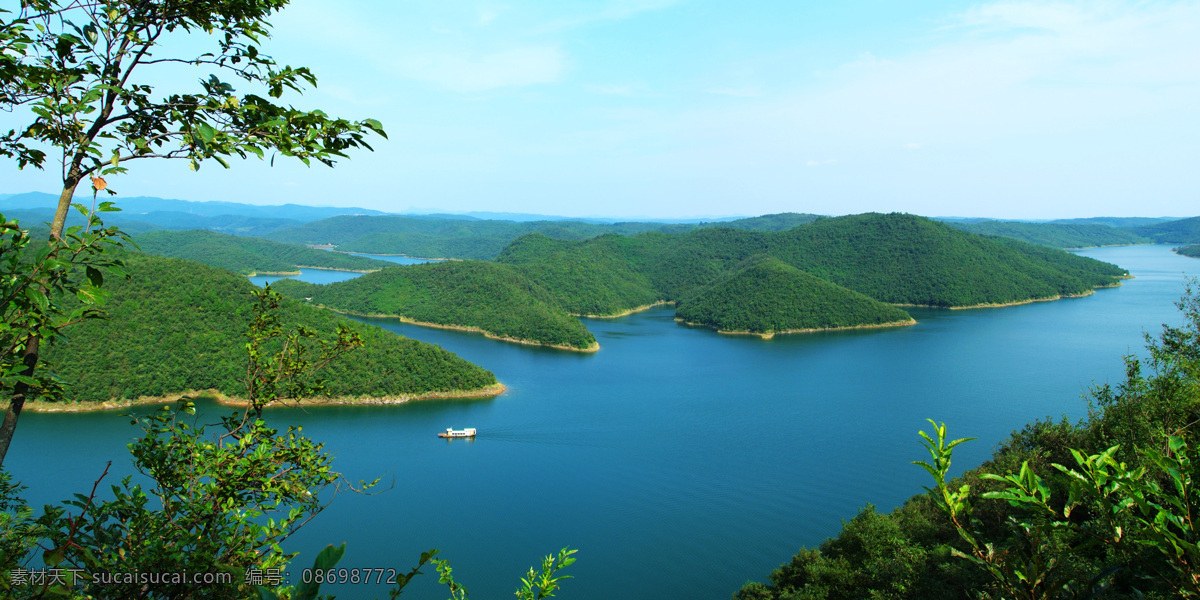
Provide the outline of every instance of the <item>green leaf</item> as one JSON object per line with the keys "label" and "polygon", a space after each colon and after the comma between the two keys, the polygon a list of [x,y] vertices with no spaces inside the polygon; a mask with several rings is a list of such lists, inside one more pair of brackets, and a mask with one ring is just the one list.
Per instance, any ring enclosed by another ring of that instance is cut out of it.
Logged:
{"label": "green leaf", "polygon": [[86,304],[103,305],[109,296],[109,292],[90,284],[82,287],[76,292],[77,299]]}
{"label": "green leaf", "polygon": [[215,137],[216,131],[206,123],[201,121],[195,126],[195,131],[205,143],[211,143]]}
{"label": "green leaf", "polygon": [[[314,562],[313,571],[330,569],[336,565],[343,555],[345,551],[345,542],[341,546],[337,547],[330,545],[327,546],[319,553]],[[292,596],[292,600],[315,600],[319,591],[320,585],[311,579],[308,583],[301,582],[296,588]]]}

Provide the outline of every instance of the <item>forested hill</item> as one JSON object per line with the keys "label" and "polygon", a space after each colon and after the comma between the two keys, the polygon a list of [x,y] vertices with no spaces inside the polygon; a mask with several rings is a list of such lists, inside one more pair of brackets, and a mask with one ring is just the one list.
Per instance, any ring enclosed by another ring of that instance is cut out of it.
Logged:
{"label": "forested hill", "polygon": [[679,303],[676,310],[677,317],[688,323],[712,327],[724,332],[752,333],[770,337],[777,333],[812,330],[911,324],[916,322],[904,311],[808,274],[771,257],[755,257],[731,276]]}
{"label": "forested hill", "polygon": [[423,258],[450,258],[490,260],[516,238],[529,233],[539,233],[555,239],[582,240],[609,233],[631,235],[651,231],[674,233],[711,228],[726,228],[771,231],[779,231],[814,221],[820,217],[810,214],[783,213],[722,222],[687,224],[667,224],[651,222],[598,223],[568,220],[523,222],[458,218],[446,216],[340,216],[269,234],[269,239],[293,244],[312,245],[333,245],[343,251],[405,255]]}
{"label": "forested hill", "polygon": [[1185,244],[1200,243],[1200,216],[1191,218],[1133,228],[1134,232],[1150,239],[1156,243]]}
{"label": "forested hill", "polygon": [[1096,287],[1114,285],[1129,273],[1119,267],[1059,250],[1015,241],[970,235],[929,219],[903,214],[870,214],[820,220],[811,225],[776,234],[768,241],[771,254],[803,270],[887,303],[954,307],[1008,303],[1090,293]]}
{"label": "forested hill", "polygon": [[395,316],[427,324],[476,329],[494,337],[578,350],[593,350],[597,347],[595,339],[579,321],[567,314],[542,287],[508,266],[484,261],[448,261],[440,263],[395,266],[347,281],[323,285],[292,281],[279,281],[273,287],[283,294],[296,298],[311,298],[311,303],[354,314]]}
{"label": "forested hill", "polygon": [[1175,249],[1175,252],[1181,255],[1191,257],[1200,258],[1200,245],[1189,245],[1191,246],[1186,246]]}
{"label": "forested hill", "polygon": [[[89,320],[67,329],[69,343],[53,343],[45,356],[56,366],[55,373],[69,384],[65,398],[71,401],[92,402],[211,389],[236,397],[243,394],[246,363],[244,331],[251,319],[254,286],[244,278],[227,271],[184,260],[130,253],[126,265],[132,279],[107,277],[104,288],[111,291],[107,320]],[[367,345],[333,362],[317,376],[328,379],[326,394],[332,397],[397,398],[456,392],[484,391],[496,383],[494,375],[434,345],[419,342],[286,299],[281,315],[286,326],[301,324],[327,337],[332,335],[338,322],[345,322],[360,333]]]}
{"label": "forested hill", "polygon": [[[682,234],[648,233],[636,236],[605,236],[581,242],[554,240],[533,234],[516,241],[496,259],[519,268],[551,291],[562,305],[574,313],[595,313],[598,298],[606,299],[601,312],[616,313],[653,300],[682,301],[730,274],[742,261],[762,253],[808,273],[886,303],[953,307],[1009,303],[1089,293],[1094,287],[1114,285],[1126,272],[1118,267],[1050,248],[966,233],[929,219],[906,214],[871,214],[822,219],[783,232],[760,232],[725,229],[698,230]],[[617,290],[612,282],[621,281],[626,287]]]}
{"label": "forested hill", "polygon": [[[747,328],[757,332],[861,326],[908,320],[907,314],[879,303],[955,307],[1015,303],[1089,293],[1095,287],[1115,284],[1126,272],[1118,267],[1051,248],[969,234],[929,219],[901,214],[869,214],[816,220],[795,228],[774,232],[705,227],[682,233],[647,232],[629,237],[612,233],[585,240],[561,240],[537,233],[523,235],[502,251],[496,262],[460,261],[389,268],[348,281],[325,285],[289,281],[276,283],[276,289],[292,297],[312,298],[312,303],[355,314],[395,316],[422,323],[476,329],[495,337],[579,350],[595,348],[595,339],[573,315],[611,316],[663,301],[680,304],[681,318],[725,329]],[[760,255],[772,258],[745,272],[747,260]]]}
{"label": "forested hill", "polygon": [[986,221],[975,223],[962,223],[948,222],[951,226],[972,233],[1005,237],[1031,243],[1063,248],[1077,248],[1151,243],[1151,240],[1126,227],[1120,227],[1091,223],[1038,223],[1003,221]]}
{"label": "forested hill", "polygon": [[390,266],[394,263],[340,253],[336,253],[256,238],[229,235],[206,230],[152,231],[137,235],[134,240],[143,252],[156,255],[187,259],[243,274],[296,272],[302,267],[356,271],[371,271]]}

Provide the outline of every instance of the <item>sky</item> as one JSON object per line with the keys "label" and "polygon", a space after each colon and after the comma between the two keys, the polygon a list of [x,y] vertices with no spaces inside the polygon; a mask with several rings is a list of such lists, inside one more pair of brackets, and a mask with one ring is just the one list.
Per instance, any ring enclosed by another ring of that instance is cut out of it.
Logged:
{"label": "sky", "polygon": [[[519,212],[569,216],[680,218],[803,212],[834,215],[872,211],[954,216],[1039,219],[1093,216],[1195,216],[1200,206],[1200,1],[985,2],[856,0],[828,1],[580,0],[477,2],[424,1],[296,0],[271,19],[275,33],[263,49],[282,63],[312,67],[320,87],[287,101],[338,116],[379,119],[389,134],[331,169],[285,162],[238,161],[228,171],[211,161],[192,174],[184,161],[142,161],[108,183],[122,195],[272,204],[355,206],[395,212]],[[17,171],[14,162],[0,162],[0,193],[57,192],[57,169]],[[163,92],[193,89],[195,73],[148,73]],[[203,47],[204,38],[173,41],[163,52]],[[0,115],[4,130],[23,122],[21,111]]]}

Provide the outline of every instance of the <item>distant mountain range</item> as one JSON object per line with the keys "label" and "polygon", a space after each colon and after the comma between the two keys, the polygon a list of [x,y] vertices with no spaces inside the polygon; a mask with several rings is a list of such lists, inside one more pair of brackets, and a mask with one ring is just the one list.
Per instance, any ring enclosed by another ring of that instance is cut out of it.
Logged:
{"label": "distant mountain range", "polygon": [[[384,215],[389,213],[365,208],[316,207],[290,204],[264,206],[220,201],[201,202],[151,197],[100,197],[99,201],[114,201],[122,212],[105,214],[105,222],[120,226],[132,234],[159,229],[177,230],[194,229],[207,229],[224,233],[247,236],[262,236],[278,230],[301,226],[305,223],[344,215]],[[51,220],[58,201],[58,195],[37,192],[0,195],[0,212],[11,218],[44,222]],[[67,224],[79,224],[83,222],[81,215],[72,210]],[[90,199],[76,197],[76,202],[90,205]]]}
{"label": "distant mountain range", "polygon": [[[135,234],[156,230],[204,229],[240,236],[264,237],[293,244],[336,245],[342,250],[436,257],[490,259],[520,235],[536,232],[560,239],[584,239],[607,233],[630,235],[644,232],[679,233],[699,228],[725,227],[747,230],[779,231],[824,218],[814,214],[784,213],[754,217],[726,217],[679,219],[574,218],[526,213],[490,212],[413,214],[412,209],[401,214],[357,207],[314,207],[295,204],[257,205],[219,201],[200,202],[152,197],[114,197],[122,212],[105,214],[105,221]],[[1097,217],[1050,220],[1007,220],[967,217],[940,217],[933,219],[973,233],[1010,238],[1041,245],[1066,248],[1149,243],[1200,244],[1200,218],[1152,217]],[[36,192],[0,195],[0,209],[7,217],[40,223],[51,220],[58,195]],[[83,223],[79,215],[73,212],[69,224]]]}

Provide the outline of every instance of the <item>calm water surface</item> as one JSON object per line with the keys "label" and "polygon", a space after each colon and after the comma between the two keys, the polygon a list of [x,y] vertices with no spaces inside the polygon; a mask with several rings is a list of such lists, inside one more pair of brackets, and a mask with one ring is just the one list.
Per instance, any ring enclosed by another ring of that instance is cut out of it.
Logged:
{"label": "calm water surface", "polygon": [[[956,454],[956,467],[976,466],[1013,430],[1036,418],[1085,415],[1088,386],[1122,377],[1122,355],[1141,351],[1143,332],[1182,322],[1172,304],[1183,292],[1184,276],[1200,274],[1200,260],[1179,257],[1160,245],[1081,251],[1129,269],[1137,278],[1089,297],[998,309],[912,311],[919,324],[899,329],[785,336],[765,341],[679,326],[665,307],[618,319],[586,321],[603,348],[589,356],[502,343],[471,334],[414,327],[380,319],[370,322],[405,335],[436,343],[495,372],[509,391],[494,400],[417,402],[395,407],[324,407],[274,410],[275,422],[300,424],[337,456],[336,465],[350,480],[382,478],[395,485],[378,495],[343,494],[287,544],[302,553],[293,571],[309,564],[323,544],[349,542],[341,567],[409,567],[421,550],[437,547],[475,598],[508,598],[522,573],[544,555],[567,545],[580,550],[562,599],[726,599],[748,579],[760,580],[802,546],[818,544],[869,502],[886,511],[922,489],[926,476],[909,462],[923,457],[916,433],[929,417],[948,423],[951,435],[979,437]],[[39,503],[88,488],[110,457],[126,472],[124,446],[135,433],[125,418],[97,413],[70,415],[26,414],[9,465]],[[444,599],[435,575],[418,578],[404,597]],[[331,588],[341,598],[383,598],[384,585]],[[438,440],[433,434],[447,427],[477,427],[477,440]]]}
{"label": "calm water surface", "polygon": [[[297,276],[263,275],[256,275],[248,279],[256,285],[261,286],[283,279],[297,279],[311,283],[324,284],[333,283],[352,279],[361,275],[361,273],[334,270],[314,269],[301,269],[301,274]],[[437,261],[410,258],[405,256],[391,255],[377,255],[357,253],[348,253],[353,255],[387,261],[402,265],[418,264]]]}

